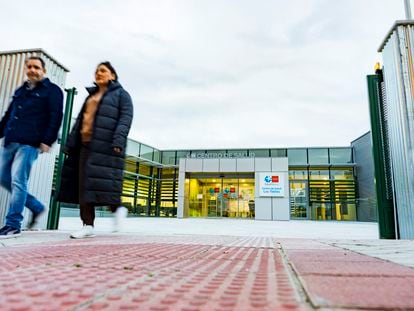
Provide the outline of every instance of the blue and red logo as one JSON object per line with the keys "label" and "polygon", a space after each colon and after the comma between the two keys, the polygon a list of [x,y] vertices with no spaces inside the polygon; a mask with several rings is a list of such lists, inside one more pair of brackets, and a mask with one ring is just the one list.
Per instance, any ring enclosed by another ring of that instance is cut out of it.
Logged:
{"label": "blue and red logo", "polygon": [[264,181],[267,183],[278,183],[279,181],[279,176],[277,175],[275,176],[266,176],[264,177]]}

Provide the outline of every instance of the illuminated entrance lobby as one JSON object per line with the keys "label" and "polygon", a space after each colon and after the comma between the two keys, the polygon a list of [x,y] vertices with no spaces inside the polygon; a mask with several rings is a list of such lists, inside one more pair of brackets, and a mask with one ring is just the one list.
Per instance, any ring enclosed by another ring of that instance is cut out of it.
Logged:
{"label": "illuminated entrance lobby", "polygon": [[[356,173],[353,157],[353,147],[309,148],[248,149],[226,150],[160,150],[130,139],[128,142],[122,202],[129,210],[129,216],[182,217],[226,217],[252,219],[285,220],[293,219],[322,220],[357,220]],[[270,178],[270,185],[280,193],[263,194],[265,178]]]}
{"label": "illuminated entrance lobby", "polygon": [[209,178],[205,176],[189,175],[185,182],[185,197],[188,201],[188,211],[187,213],[189,217],[224,217],[251,218],[255,218],[255,206],[254,202],[255,186],[254,176],[249,175],[239,175],[227,176],[223,175]]}

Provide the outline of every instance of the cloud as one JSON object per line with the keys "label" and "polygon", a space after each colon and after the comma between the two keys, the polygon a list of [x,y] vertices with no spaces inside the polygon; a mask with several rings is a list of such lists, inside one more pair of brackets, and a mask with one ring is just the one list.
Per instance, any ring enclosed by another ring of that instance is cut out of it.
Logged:
{"label": "cloud", "polygon": [[109,60],[115,65],[123,85],[132,95],[135,106],[135,115],[130,137],[160,149],[276,147],[301,146],[331,146],[346,145],[369,129],[368,107],[365,76],[373,72],[373,66],[378,59],[377,48],[394,21],[404,17],[403,1],[387,0],[296,0],[292,1],[272,0],[253,1],[249,0],[193,0],[125,0],[121,1],[99,0],[62,2],[40,0],[34,7],[21,0],[1,1],[2,11],[0,32],[3,50],[43,48],[72,71],[67,76],[67,87],[75,86],[79,91],[73,113],[78,112],[86,95],[83,87],[92,84],[95,67],[100,61]]}

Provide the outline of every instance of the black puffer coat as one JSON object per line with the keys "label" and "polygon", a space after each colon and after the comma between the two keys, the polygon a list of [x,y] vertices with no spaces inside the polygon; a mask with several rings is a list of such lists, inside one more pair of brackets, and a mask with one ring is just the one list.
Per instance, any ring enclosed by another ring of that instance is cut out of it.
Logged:
{"label": "black puffer coat", "polygon": [[[131,97],[122,87],[118,82],[111,82],[106,93],[104,94],[98,107],[94,121],[92,137],[88,147],[89,151],[89,156],[85,168],[85,192],[83,195],[85,202],[97,205],[119,205],[122,191],[123,179],[124,162],[127,137],[131,125],[133,114],[133,107]],[[60,188],[58,196],[58,200],[62,202],[73,203],[79,203],[79,179],[78,175],[79,167],[79,154],[81,143],[80,129],[82,124],[83,114],[86,106],[87,98],[78,116],[75,124],[68,138],[65,148],[65,152],[67,155],[62,171]],[[96,87],[86,88],[90,95],[94,94],[99,89]],[[122,149],[121,153],[115,153],[114,146]]]}

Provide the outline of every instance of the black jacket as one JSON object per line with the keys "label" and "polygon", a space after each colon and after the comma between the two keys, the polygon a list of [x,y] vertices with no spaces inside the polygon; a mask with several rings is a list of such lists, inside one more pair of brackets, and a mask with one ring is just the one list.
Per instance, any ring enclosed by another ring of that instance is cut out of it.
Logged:
{"label": "black jacket", "polygon": [[[86,202],[98,205],[116,205],[120,204],[120,196],[122,192],[124,163],[127,136],[130,129],[133,116],[133,107],[131,97],[122,87],[118,82],[111,82],[106,93],[102,97],[95,116],[91,140],[88,146],[89,152],[89,156],[84,170],[85,178],[84,182],[85,188],[85,192],[83,196]],[[65,148],[65,152],[67,156],[62,170],[60,190],[59,189],[58,199],[63,202],[74,203],[79,203],[78,176],[79,167],[78,164],[81,141],[80,131],[82,124],[83,115],[88,97],[85,101],[69,136]],[[97,87],[87,88],[90,95],[96,93],[98,89]],[[115,147],[121,148],[121,153],[116,153],[113,149]]]}
{"label": "black jacket", "polygon": [[54,84],[47,78],[46,78],[36,84],[35,88],[30,90],[26,82],[14,92],[13,98],[4,116],[0,122],[0,138],[5,137],[5,145],[14,142],[38,147],[42,143],[51,146],[57,138],[63,115],[63,94],[60,88]]}

